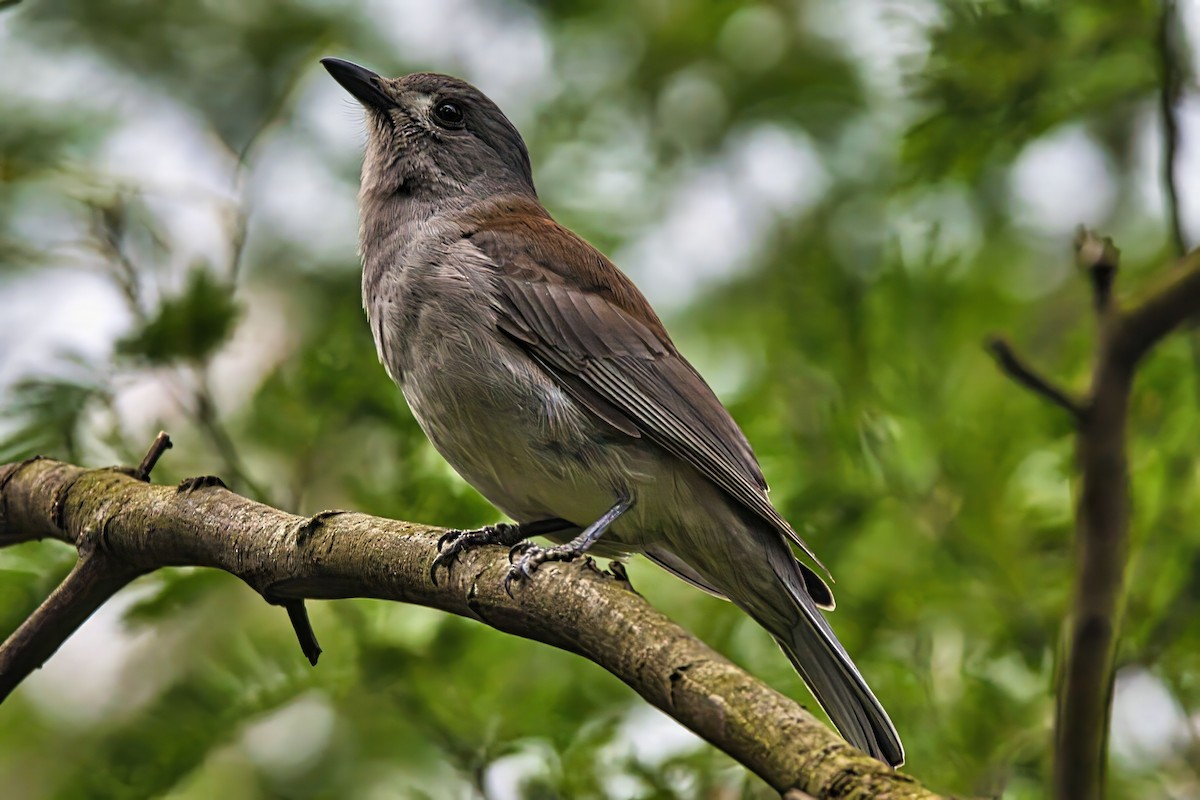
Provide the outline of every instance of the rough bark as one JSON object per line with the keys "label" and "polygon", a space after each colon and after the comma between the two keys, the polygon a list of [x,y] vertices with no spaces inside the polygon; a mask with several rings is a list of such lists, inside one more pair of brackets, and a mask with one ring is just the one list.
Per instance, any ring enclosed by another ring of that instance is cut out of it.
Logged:
{"label": "rough bark", "polygon": [[[33,669],[40,665],[111,593],[137,575],[170,566],[212,567],[233,573],[266,598],[296,613],[299,600],[366,597],[420,604],[478,620],[507,633],[543,642],[586,657],[613,673],[643,697],[762,777],[782,793],[795,789],[817,798],[918,800],[938,797],[913,780],[854,750],[795,702],[756,680],[655,611],[626,583],[583,563],[543,565],[530,583],[515,587],[511,598],[501,586],[508,564],[504,547],[485,547],[467,553],[434,583],[429,574],[441,529],[349,512],[327,512],[305,519],[242,497],[220,486],[194,480],[177,487],[155,486],[117,470],[89,470],[52,460],[40,459],[0,467],[0,546],[36,539],[56,539],[79,548],[80,566],[32,617],[0,647],[0,699],[7,695]],[[302,637],[306,625],[290,613]]]}

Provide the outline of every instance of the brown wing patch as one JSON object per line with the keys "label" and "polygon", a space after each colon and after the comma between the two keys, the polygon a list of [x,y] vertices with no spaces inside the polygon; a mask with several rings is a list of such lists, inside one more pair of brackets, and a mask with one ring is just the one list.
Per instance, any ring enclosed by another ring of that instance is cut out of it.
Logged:
{"label": "brown wing patch", "polygon": [[504,202],[470,221],[463,233],[495,266],[499,327],[545,368],[579,401],[618,430],[631,436],[644,436],[703,474],[731,497],[799,545],[819,566],[820,562],[766,498],[766,482],[752,450],[738,426],[696,370],[677,352],[659,318],[631,281],[594,248],[553,221],[536,202],[521,197]]}
{"label": "brown wing patch", "polygon": [[[465,235],[512,278],[537,283],[568,284],[585,294],[595,295],[614,305],[639,322],[659,341],[671,347],[669,335],[656,313],[631,280],[594,247],[553,220],[539,203],[528,198],[513,195],[472,219]],[[570,274],[565,271],[568,264],[572,267]]]}

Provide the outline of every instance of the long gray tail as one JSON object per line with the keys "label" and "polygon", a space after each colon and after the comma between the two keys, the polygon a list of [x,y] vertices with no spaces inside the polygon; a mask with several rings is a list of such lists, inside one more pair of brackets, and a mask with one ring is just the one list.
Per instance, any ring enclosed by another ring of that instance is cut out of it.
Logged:
{"label": "long gray tail", "polygon": [[904,761],[904,749],[895,727],[805,588],[802,575],[789,554],[770,558],[776,575],[787,589],[797,613],[789,615],[780,614],[778,609],[765,610],[760,602],[738,603],[772,634],[841,734],[858,749],[892,766],[900,766]]}

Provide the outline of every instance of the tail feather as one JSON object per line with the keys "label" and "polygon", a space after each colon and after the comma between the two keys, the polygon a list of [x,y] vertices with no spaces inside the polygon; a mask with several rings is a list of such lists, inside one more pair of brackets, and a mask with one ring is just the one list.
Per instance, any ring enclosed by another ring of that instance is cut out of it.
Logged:
{"label": "tail feather", "polygon": [[[690,527],[686,537],[655,542],[643,549],[649,558],[690,583],[734,602],[774,637],[840,733],[855,747],[893,767],[904,763],[904,749],[894,725],[828,624],[819,606],[833,607],[833,595],[820,577],[796,560],[787,542],[775,531],[762,530],[757,520],[740,518],[733,534],[699,525]],[[695,536],[708,533],[712,534],[698,541]]]}
{"label": "tail feather", "polygon": [[904,749],[893,723],[825,622],[813,608],[819,622],[814,625],[807,615],[790,630],[788,638],[776,637],[778,643],[839,731],[849,742],[862,751],[894,767],[902,765],[905,758]]}
{"label": "tail feather", "polygon": [[764,615],[761,603],[741,604],[756,620],[770,631],[840,733],[858,749],[892,766],[900,766],[904,761],[904,750],[897,731],[880,702],[876,698],[804,586],[804,581],[789,554],[787,558],[771,558],[772,566],[791,599],[796,614],[785,615],[774,609]]}

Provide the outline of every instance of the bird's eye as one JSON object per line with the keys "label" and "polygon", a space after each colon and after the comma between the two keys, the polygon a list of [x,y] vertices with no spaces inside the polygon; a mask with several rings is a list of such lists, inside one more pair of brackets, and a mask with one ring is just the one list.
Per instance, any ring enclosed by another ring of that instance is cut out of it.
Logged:
{"label": "bird's eye", "polygon": [[452,101],[441,101],[434,106],[432,114],[434,121],[443,127],[450,128],[459,128],[463,127],[465,119],[465,115],[461,105]]}

